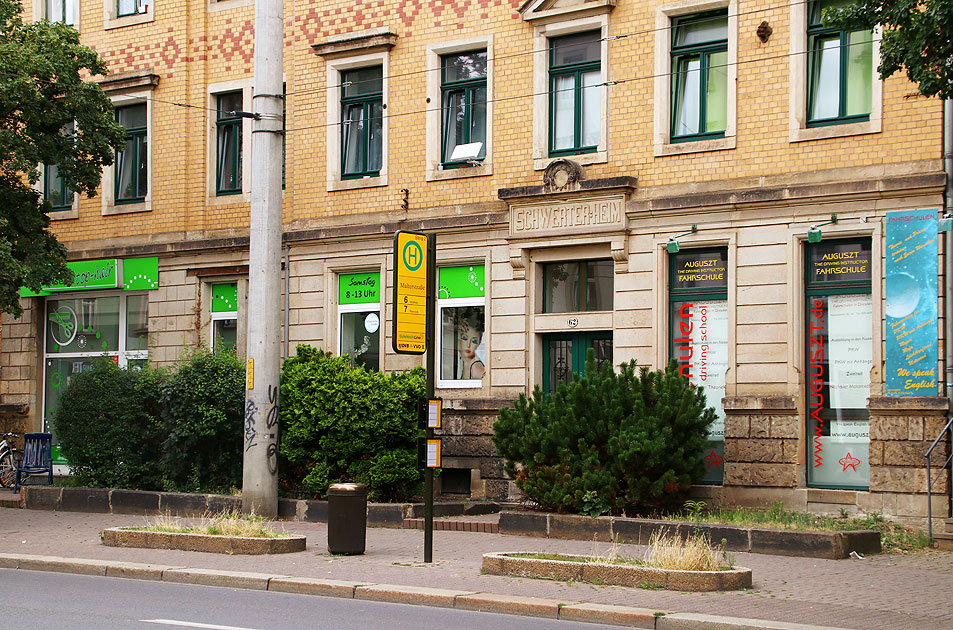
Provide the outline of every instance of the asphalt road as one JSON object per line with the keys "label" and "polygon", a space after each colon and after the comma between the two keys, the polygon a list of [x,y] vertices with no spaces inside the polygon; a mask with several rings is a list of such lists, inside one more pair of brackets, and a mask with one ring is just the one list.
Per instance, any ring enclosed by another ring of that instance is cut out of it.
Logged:
{"label": "asphalt road", "polygon": [[287,630],[304,628],[319,630],[353,630],[375,628],[418,630],[484,630],[488,628],[539,630],[556,627],[560,630],[597,630],[608,626],[400,604],[279,593],[34,571],[0,569],[0,628],[28,628],[32,630],[170,630],[201,627],[207,630]]}

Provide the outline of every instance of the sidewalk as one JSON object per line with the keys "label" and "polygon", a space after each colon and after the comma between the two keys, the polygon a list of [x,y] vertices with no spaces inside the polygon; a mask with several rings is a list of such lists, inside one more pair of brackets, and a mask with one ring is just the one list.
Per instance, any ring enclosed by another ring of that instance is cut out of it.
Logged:
{"label": "sidewalk", "polygon": [[[323,523],[283,522],[285,530],[308,537],[306,552],[271,556],[245,556],[161,550],[111,548],[100,544],[99,532],[108,527],[144,524],[149,517],[0,508],[0,566],[9,567],[17,556],[44,556],[61,559],[85,559],[109,564],[130,563],[347,581],[363,584],[381,584],[552,599],[562,603],[587,603],[625,606],[669,613],[698,613],[663,617],[653,627],[714,629],[767,627],[784,628],[784,624],[740,624],[716,617],[795,623],[802,628],[823,626],[856,629],[953,629],[953,552],[931,551],[907,555],[879,555],[860,560],[829,560],[737,553],[735,564],[753,569],[754,588],[749,591],[713,593],[684,593],[484,575],[480,574],[482,554],[494,551],[545,551],[589,554],[606,552],[609,544],[547,539],[463,531],[434,531],[433,564],[423,564],[423,533],[417,530],[370,528],[367,532],[367,550],[363,556],[331,557],[326,550],[327,528]],[[641,555],[642,547],[627,544],[619,550],[626,555]],[[402,602],[418,603],[405,588]]]}

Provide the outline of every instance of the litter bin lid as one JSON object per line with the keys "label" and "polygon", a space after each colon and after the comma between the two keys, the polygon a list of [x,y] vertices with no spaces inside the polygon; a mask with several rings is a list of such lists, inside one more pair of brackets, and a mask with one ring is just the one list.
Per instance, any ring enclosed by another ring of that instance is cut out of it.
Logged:
{"label": "litter bin lid", "polygon": [[366,484],[350,483],[340,483],[336,484],[331,484],[328,489],[329,494],[341,495],[356,494],[366,494],[367,488]]}

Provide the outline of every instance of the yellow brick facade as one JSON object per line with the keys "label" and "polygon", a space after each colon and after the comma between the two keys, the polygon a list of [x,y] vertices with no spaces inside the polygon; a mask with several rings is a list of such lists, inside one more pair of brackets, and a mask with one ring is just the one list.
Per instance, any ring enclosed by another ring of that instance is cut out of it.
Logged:
{"label": "yellow brick facade", "polygon": [[[681,239],[683,247],[725,247],[728,257],[728,348],[724,482],[698,491],[716,501],[756,503],[767,487],[788,505],[824,510],[835,504],[922,521],[924,487],[891,482],[906,465],[871,457],[871,482],[846,499],[809,486],[805,390],[803,258],[809,226],[839,215],[838,223],[824,228],[824,238],[869,238],[872,245],[873,359],[869,394],[884,394],[884,219],[888,211],[943,207],[942,102],[914,96],[915,87],[899,75],[873,84],[875,109],[866,127],[807,129],[794,123],[806,89],[803,14],[792,4],[747,1],[695,2],[440,0],[288,2],[284,4],[287,153],[283,214],[289,287],[286,336],[290,346],[306,342],[337,353],[340,323],[337,278],[344,272],[381,272],[381,368],[402,370],[421,361],[391,352],[391,244],[395,228],[437,232],[439,264],[486,266],[486,374],[476,387],[445,387],[441,393],[462,419],[446,437],[447,467],[472,470],[472,494],[502,498],[513,496],[487,434],[497,408],[546,379],[544,343],[567,328],[566,316],[542,313],[543,266],[557,260],[611,259],[614,305],[608,312],[571,314],[573,332],[610,332],[613,364],[635,359],[642,365],[660,366],[670,358],[667,238],[696,224],[699,232]],[[211,282],[242,280],[247,259],[249,196],[216,196],[211,173],[215,111],[210,85],[252,85],[254,5],[244,1],[152,0],[146,22],[125,26],[104,20],[103,0],[81,0],[81,38],[103,56],[115,76],[158,76],[151,93],[151,207],[146,211],[104,215],[102,199],[81,199],[77,217],[53,221],[53,229],[77,259],[158,255],[160,287],[149,295],[149,358],[157,364],[171,363],[186,346],[208,342],[207,292]],[[659,108],[659,41],[670,37],[659,17],[731,7],[729,43],[734,55],[733,131],[722,148],[659,146],[658,129],[667,127],[668,110]],[[599,152],[566,158],[581,163],[581,178],[567,187],[541,186],[549,155],[535,155],[534,139],[547,125],[548,109],[538,107],[538,79],[548,64],[547,33],[559,33],[560,23],[599,25],[607,36],[602,59],[605,111]],[[491,150],[483,166],[441,178],[428,176],[427,147],[441,131],[426,119],[439,104],[439,92],[428,91],[428,49],[475,38],[486,40],[491,62]],[[328,144],[340,142],[339,127],[330,123],[338,106],[332,66],[342,59],[370,53],[387,55],[385,180],[345,190],[328,190]],[[602,197],[622,200],[623,225],[520,235],[509,226],[515,208],[527,204],[585,203]],[[26,305],[21,339],[10,339],[4,326],[3,371],[18,375],[2,382],[2,394],[38,407],[43,397],[42,371],[24,368],[42,352],[42,299]],[[366,51],[359,44],[386,35],[397,41]],[[759,455],[760,440],[772,440],[775,455]],[[756,33],[763,22],[773,30],[764,43]],[[328,55],[334,43],[351,51]],[[406,188],[409,209],[400,206]]]}

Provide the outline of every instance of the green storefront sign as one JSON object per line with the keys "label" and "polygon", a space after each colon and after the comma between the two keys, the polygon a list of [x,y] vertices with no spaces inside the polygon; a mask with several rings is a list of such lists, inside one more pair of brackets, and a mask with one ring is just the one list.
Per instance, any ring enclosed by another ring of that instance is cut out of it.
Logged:
{"label": "green storefront sign", "polygon": [[153,290],[158,288],[158,257],[153,257],[139,258],[90,260],[68,262],[67,266],[74,274],[74,279],[71,285],[58,284],[42,288],[38,293],[25,287],[21,288],[21,297],[47,296],[57,292],[112,289],[120,288],[127,291]]}
{"label": "green storefront sign", "polygon": [[374,272],[370,273],[343,274],[339,275],[339,304],[353,304],[380,303],[380,272]]}
{"label": "green storefront sign", "polygon": [[439,282],[438,299],[485,297],[485,265],[471,265],[470,266],[444,267],[439,269]]}

